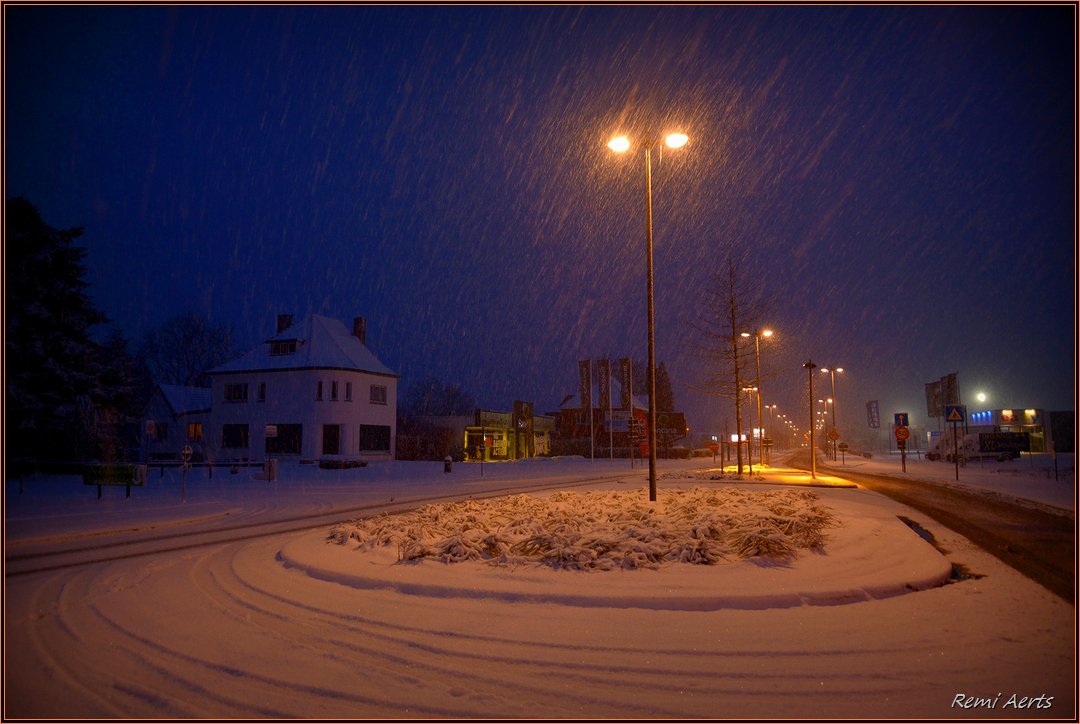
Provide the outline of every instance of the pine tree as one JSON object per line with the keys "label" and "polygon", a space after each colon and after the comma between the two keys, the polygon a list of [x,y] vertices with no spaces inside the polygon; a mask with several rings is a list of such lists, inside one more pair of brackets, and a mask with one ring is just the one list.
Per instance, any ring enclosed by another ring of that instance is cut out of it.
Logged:
{"label": "pine tree", "polygon": [[88,418],[92,418],[96,349],[89,330],[107,320],[87,295],[86,269],[83,263],[87,250],[73,243],[83,232],[82,228],[60,231],[44,223],[37,209],[22,197],[6,201],[6,250],[5,291],[6,313],[5,348],[7,371],[6,387],[7,453],[15,458],[70,459],[87,451]]}

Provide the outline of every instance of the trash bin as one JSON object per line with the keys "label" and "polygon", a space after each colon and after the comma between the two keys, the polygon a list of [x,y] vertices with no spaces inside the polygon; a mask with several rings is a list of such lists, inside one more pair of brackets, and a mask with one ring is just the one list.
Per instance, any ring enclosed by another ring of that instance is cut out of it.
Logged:
{"label": "trash bin", "polygon": [[449,455],[444,458],[444,473],[452,473],[452,459]]}

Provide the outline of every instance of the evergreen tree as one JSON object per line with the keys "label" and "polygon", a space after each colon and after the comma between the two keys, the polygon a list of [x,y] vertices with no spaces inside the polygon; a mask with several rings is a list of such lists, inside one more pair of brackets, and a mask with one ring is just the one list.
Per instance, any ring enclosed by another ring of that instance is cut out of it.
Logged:
{"label": "evergreen tree", "polygon": [[104,461],[131,459],[139,444],[142,411],[154,389],[149,369],[129,351],[128,342],[114,326],[100,346],[92,398],[94,405],[94,427],[92,433],[95,444],[94,457]]}
{"label": "evergreen tree", "polygon": [[[676,411],[674,394],[672,383],[664,362],[660,362],[656,369],[656,406],[658,412],[671,412]],[[634,396],[639,398],[646,399],[648,394],[647,381],[647,364],[633,359],[632,371]]]}
{"label": "evergreen tree", "polygon": [[22,197],[6,201],[6,250],[5,291],[6,313],[5,348],[7,373],[6,386],[6,434],[8,454],[16,458],[69,459],[86,451],[88,422],[92,417],[95,361],[97,349],[90,337],[90,329],[107,319],[95,306],[87,293],[85,249],[73,243],[83,232],[82,227],[61,231],[46,224],[35,207]]}

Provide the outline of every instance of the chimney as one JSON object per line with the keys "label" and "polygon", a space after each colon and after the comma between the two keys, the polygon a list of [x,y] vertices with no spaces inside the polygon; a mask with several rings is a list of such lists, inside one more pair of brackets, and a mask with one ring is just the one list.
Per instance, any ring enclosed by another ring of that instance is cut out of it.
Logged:
{"label": "chimney", "polygon": [[293,314],[278,314],[276,324],[276,333],[280,333],[292,326],[293,320]]}
{"label": "chimney", "polygon": [[357,337],[362,344],[366,345],[366,321],[364,317],[354,317],[353,322],[353,336]]}

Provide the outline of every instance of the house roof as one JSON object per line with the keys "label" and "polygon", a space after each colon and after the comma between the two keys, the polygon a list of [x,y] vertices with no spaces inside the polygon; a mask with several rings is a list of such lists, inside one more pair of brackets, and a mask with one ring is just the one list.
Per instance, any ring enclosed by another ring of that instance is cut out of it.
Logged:
{"label": "house roof", "polygon": [[207,411],[211,408],[211,388],[161,384],[159,388],[165,400],[176,415]]}
{"label": "house roof", "polygon": [[[395,377],[399,376],[387,367],[340,321],[319,315],[310,315],[301,321],[288,327],[236,359],[209,370],[207,374],[216,374],[257,371],[324,368],[347,369]],[[272,342],[288,342],[294,340],[296,344],[295,352],[284,354],[272,354]]]}

